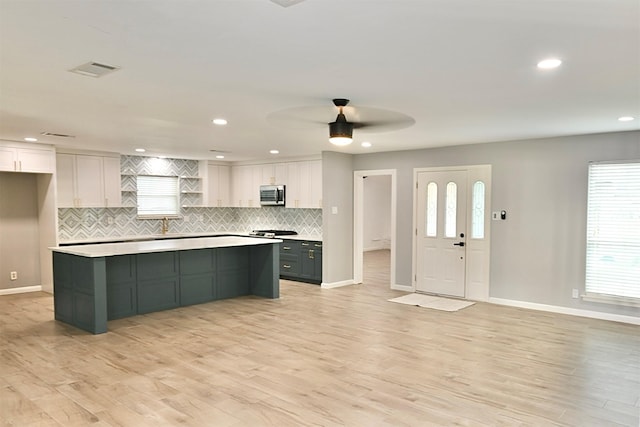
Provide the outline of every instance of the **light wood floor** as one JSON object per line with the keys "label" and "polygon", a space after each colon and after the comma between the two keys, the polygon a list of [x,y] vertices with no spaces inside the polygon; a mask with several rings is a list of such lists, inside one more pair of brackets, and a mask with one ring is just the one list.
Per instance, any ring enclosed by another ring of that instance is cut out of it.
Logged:
{"label": "light wood floor", "polygon": [[640,327],[629,325],[480,303],[453,313],[390,303],[385,300],[403,294],[388,289],[388,251],[366,254],[366,284],[326,290],[314,285],[283,281],[279,301],[251,297],[222,301],[109,322],[109,333],[93,336],[53,320],[52,297],[44,293],[0,296],[0,425],[105,426],[362,426],[503,425],[638,426],[640,403]]}

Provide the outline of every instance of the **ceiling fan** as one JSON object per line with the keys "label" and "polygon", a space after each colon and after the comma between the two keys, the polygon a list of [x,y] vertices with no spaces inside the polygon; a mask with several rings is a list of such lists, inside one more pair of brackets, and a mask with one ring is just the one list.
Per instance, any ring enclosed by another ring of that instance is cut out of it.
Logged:
{"label": "ceiling fan", "polygon": [[326,107],[318,106],[300,106],[274,112],[267,116],[267,121],[277,126],[292,129],[307,129],[315,125],[329,125],[329,141],[335,145],[344,146],[350,144],[353,139],[353,130],[356,129],[371,133],[385,132],[402,129],[413,125],[415,121],[412,117],[398,112],[376,108],[359,106],[349,106],[350,100],[345,98],[335,98],[331,101],[338,110],[338,114],[334,121],[319,121],[317,118],[326,117],[330,120],[336,112],[330,113]]}
{"label": "ceiling fan", "polygon": [[348,122],[343,112],[343,108],[349,103],[349,99],[337,98],[333,100],[333,104],[339,108],[339,113],[337,116],[335,121],[329,123],[329,140],[332,144],[340,146],[347,145],[352,142],[352,136],[354,127],[354,123]]}

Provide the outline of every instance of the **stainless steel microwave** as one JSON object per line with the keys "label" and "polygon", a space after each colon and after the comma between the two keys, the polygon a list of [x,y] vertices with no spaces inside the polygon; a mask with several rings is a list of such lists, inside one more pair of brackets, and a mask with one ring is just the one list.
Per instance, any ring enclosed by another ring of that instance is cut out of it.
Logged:
{"label": "stainless steel microwave", "polygon": [[285,185],[260,185],[260,205],[285,205]]}

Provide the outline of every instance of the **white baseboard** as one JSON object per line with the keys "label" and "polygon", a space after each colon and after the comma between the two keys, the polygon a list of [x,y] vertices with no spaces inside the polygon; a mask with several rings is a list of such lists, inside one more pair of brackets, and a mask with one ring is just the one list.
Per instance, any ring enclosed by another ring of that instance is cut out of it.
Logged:
{"label": "white baseboard", "polygon": [[42,291],[42,287],[41,285],[37,285],[35,286],[30,286],[20,287],[5,289],[0,289],[0,296],[2,295],[19,294],[21,293],[36,292]]}
{"label": "white baseboard", "polygon": [[390,250],[390,247],[388,246],[376,246],[374,247],[368,247],[363,249],[363,252],[377,251],[382,250]]}
{"label": "white baseboard", "polygon": [[328,283],[324,282],[321,284],[321,288],[329,289],[334,288],[352,285],[356,284],[354,280],[350,278],[350,280]]}
{"label": "white baseboard", "polygon": [[577,316],[605,320],[638,325],[640,325],[640,317],[599,312],[595,311],[578,309],[535,303],[497,298],[490,297],[488,302],[496,304],[543,311]]}
{"label": "white baseboard", "polygon": [[407,292],[415,292],[414,288],[411,286],[402,285],[396,284],[394,284],[390,286],[392,290],[397,290]]}

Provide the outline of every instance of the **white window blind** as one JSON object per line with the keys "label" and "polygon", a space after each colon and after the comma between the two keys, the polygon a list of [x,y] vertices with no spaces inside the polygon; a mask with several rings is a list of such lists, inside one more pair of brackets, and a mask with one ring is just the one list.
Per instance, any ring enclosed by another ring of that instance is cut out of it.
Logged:
{"label": "white window blind", "polygon": [[594,163],[589,166],[589,180],[587,222],[586,287],[587,295],[594,294],[640,299],[640,161],[631,163]]}
{"label": "white window blind", "polygon": [[179,182],[177,176],[137,176],[137,194],[138,216],[178,216],[180,204]]}

